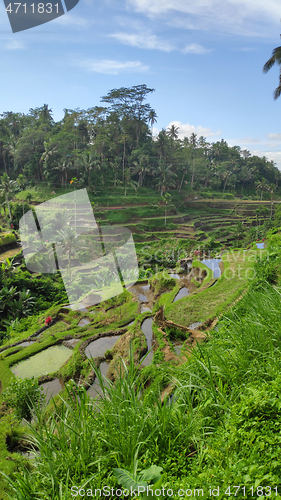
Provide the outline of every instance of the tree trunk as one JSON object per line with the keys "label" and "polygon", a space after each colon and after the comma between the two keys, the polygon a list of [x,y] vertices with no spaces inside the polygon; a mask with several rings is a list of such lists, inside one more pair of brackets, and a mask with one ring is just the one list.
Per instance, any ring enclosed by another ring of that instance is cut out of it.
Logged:
{"label": "tree trunk", "polygon": [[8,199],[7,193],[5,193],[6,202],[8,209],[10,221],[12,219],[11,215],[10,206]]}
{"label": "tree trunk", "polygon": [[193,188],[194,181],[195,169],[195,158],[193,161],[193,162],[192,178],[191,179],[191,188]]}
{"label": "tree trunk", "polygon": [[180,194],[182,187],[183,182],[186,172],[187,171],[184,171],[180,184],[178,192]]}
{"label": "tree trunk", "polygon": [[123,154],[122,165],[122,182],[124,182],[125,168],[125,137],[124,140]]}

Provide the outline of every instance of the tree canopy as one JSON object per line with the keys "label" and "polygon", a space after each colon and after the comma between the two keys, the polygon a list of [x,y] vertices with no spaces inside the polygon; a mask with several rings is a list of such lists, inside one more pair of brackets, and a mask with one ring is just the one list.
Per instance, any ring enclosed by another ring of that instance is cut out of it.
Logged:
{"label": "tree canopy", "polygon": [[[144,84],[111,90],[100,99],[104,106],[97,105],[87,109],[65,109],[63,118],[55,123],[51,110],[46,103],[38,108],[31,108],[27,114],[8,111],[0,114],[0,176],[6,173],[11,180],[16,180],[21,174],[29,186],[35,185],[41,182],[48,182],[53,188],[67,186],[72,178],[76,176],[79,187],[90,187],[94,192],[123,184],[125,191],[128,185],[153,187],[163,194],[170,189],[183,191],[187,188],[219,190],[223,192],[231,190],[240,192],[249,187],[262,193],[276,189],[280,182],[280,173],[272,161],[255,156],[237,146],[230,147],[225,140],[209,143],[204,136],[198,137],[195,132],[188,137],[180,138],[178,126],[172,124],[169,129],[162,129],[156,136],[152,136],[152,128],[157,119],[157,113],[146,100],[155,91]],[[278,59],[279,53],[276,48],[275,58],[266,63],[269,69]]]}

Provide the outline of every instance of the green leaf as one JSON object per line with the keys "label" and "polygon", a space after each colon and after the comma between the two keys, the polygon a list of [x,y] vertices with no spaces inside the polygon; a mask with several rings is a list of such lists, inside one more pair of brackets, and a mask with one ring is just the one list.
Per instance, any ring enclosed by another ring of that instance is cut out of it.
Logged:
{"label": "green leaf", "polygon": [[139,481],[139,478],[135,475],[129,471],[117,468],[113,468],[113,472],[119,483],[123,488],[130,489],[132,486],[132,489],[136,489],[141,486],[147,487],[147,483],[142,481]]}
{"label": "green leaf", "polygon": [[161,467],[159,467],[155,465],[153,465],[148,469],[142,470],[140,473],[140,479],[142,480],[149,481],[153,481],[153,485],[161,479],[161,471],[164,469]]}

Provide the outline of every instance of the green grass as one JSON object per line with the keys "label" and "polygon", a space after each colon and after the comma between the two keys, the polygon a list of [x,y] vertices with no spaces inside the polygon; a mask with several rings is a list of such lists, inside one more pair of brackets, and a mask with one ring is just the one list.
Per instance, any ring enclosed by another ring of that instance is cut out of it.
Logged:
{"label": "green grass", "polygon": [[236,252],[227,252],[222,258],[224,269],[223,275],[219,278],[216,285],[210,288],[196,292],[174,304],[167,305],[165,312],[166,317],[176,323],[186,326],[193,322],[198,321],[204,322],[209,319],[217,317],[240,296],[243,291],[247,286],[247,272],[250,277],[249,269],[253,269],[254,265],[253,261],[258,252],[254,251],[248,252],[241,250]]}
{"label": "green grass", "polygon": [[[30,438],[40,452],[40,460],[27,476],[21,467],[9,479],[15,490],[13,500],[31,500],[34,493],[40,491],[44,500],[51,498],[68,498],[72,484],[81,486],[90,479],[89,487],[101,488],[105,485],[116,488],[117,484],[111,470],[115,467],[131,470],[133,463],[140,470],[154,464],[163,468],[163,485],[174,490],[202,488],[204,500],[210,500],[209,489],[219,487],[222,499],[235,499],[235,489],[224,495],[229,485],[245,486],[246,495],[237,495],[248,500],[262,495],[251,495],[251,488],[281,487],[280,473],[281,417],[280,392],[281,376],[281,339],[280,290],[266,285],[262,291],[249,291],[235,306],[231,313],[220,322],[218,331],[213,331],[208,343],[195,347],[191,359],[179,366],[169,367],[163,362],[150,366],[140,373],[132,363],[124,367],[124,375],[103,391],[109,396],[99,403],[98,414],[85,393],[72,383],[61,401],[53,404],[53,412],[48,414],[48,420],[44,418],[44,412],[38,415],[38,424],[29,427]],[[172,384],[175,397],[171,404],[166,397],[162,405],[160,401],[161,389]]]}

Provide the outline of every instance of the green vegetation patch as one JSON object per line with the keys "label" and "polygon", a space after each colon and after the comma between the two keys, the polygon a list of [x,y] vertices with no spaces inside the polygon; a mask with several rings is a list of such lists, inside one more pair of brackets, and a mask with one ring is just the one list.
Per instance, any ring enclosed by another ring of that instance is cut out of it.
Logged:
{"label": "green vegetation patch", "polygon": [[223,255],[222,259],[224,267],[224,271],[222,275],[218,280],[215,286],[207,289],[196,292],[176,303],[167,306],[165,310],[165,316],[176,323],[186,326],[195,321],[204,321],[215,317],[224,312],[226,307],[230,305],[242,292],[247,287],[248,279],[254,278],[254,272],[253,268],[258,252],[254,251],[245,252],[241,251],[229,252]]}
{"label": "green vegetation patch", "polygon": [[36,378],[41,376],[47,374],[53,373],[59,370],[64,363],[71,357],[73,351],[64,346],[61,345],[57,346],[52,346],[21,362],[11,367],[12,372],[17,376],[21,378],[29,378],[33,376]]}

